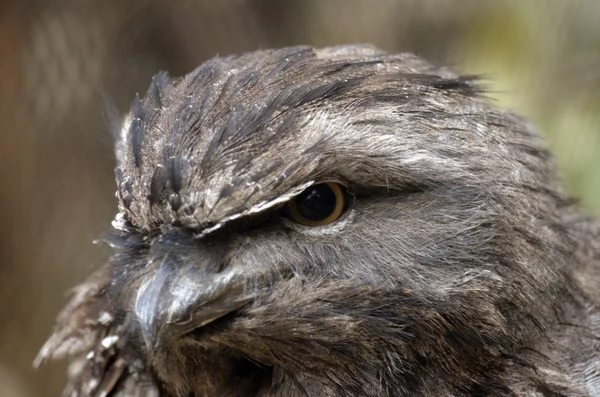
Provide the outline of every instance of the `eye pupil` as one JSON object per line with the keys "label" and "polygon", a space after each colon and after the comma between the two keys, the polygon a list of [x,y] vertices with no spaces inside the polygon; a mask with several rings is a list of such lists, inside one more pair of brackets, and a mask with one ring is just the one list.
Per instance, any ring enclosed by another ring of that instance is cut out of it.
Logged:
{"label": "eye pupil", "polygon": [[335,193],[327,184],[319,184],[308,189],[296,198],[297,207],[300,214],[307,219],[311,221],[321,221],[327,218],[336,210],[337,204],[337,198]]}
{"label": "eye pupil", "polygon": [[282,214],[289,219],[299,224],[306,226],[321,226],[331,224],[340,218],[346,208],[346,199],[344,186],[335,182],[324,182],[311,186],[298,195],[287,202],[283,209]]}

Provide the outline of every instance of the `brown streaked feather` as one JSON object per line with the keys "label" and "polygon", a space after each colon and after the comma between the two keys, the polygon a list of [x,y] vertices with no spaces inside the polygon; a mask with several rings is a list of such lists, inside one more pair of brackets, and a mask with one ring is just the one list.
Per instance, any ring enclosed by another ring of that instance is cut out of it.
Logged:
{"label": "brown streaked feather", "polygon": [[67,385],[63,393],[63,397],[158,397],[158,390],[151,374],[146,371],[143,361],[133,356],[132,351],[127,349],[129,339],[127,327],[130,319],[117,316],[106,295],[106,289],[111,280],[111,270],[108,265],[97,271],[84,283],[74,289],[72,299],[61,312],[57,319],[57,325],[53,334],[40,351],[34,363],[36,367],[50,360],[69,356],[75,358],[69,367]]}

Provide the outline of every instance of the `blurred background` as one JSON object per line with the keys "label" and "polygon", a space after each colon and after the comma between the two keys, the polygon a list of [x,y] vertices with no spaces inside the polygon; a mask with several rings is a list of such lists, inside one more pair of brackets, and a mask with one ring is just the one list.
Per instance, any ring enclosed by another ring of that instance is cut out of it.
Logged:
{"label": "blurred background", "polygon": [[58,363],[33,371],[31,362],[53,327],[54,316],[66,301],[66,290],[84,279],[107,253],[105,247],[92,245],[92,240],[107,231],[115,210],[112,143],[104,115],[106,100],[123,114],[137,91],[144,93],[152,75],[161,69],[180,76],[212,56],[294,44],[329,45],[368,41],[390,51],[410,51],[464,73],[486,74],[490,94],[498,104],[528,116],[548,138],[569,192],[581,198],[585,209],[600,215],[600,0],[561,1],[555,0],[503,1],[435,0],[77,0],[0,0],[0,258],[0,397],[59,396],[64,380],[64,365]]}

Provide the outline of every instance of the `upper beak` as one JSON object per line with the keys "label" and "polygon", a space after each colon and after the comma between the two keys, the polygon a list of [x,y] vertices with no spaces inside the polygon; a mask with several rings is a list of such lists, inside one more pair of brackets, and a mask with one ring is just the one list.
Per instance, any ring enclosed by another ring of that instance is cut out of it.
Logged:
{"label": "upper beak", "polygon": [[135,311],[141,327],[141,331],[146,344],[149,349],[156,348],[167,344],[174,339],[209,323],[239,308],[249,302],[250,298],[244,294],[244,283],[241,275],[232,270],[225,270],[221,272],[209,272],[202,264],[179,260],[174,254],[168,252],[162,260],[155,272],[142,282],[138,291],[135,304]]}

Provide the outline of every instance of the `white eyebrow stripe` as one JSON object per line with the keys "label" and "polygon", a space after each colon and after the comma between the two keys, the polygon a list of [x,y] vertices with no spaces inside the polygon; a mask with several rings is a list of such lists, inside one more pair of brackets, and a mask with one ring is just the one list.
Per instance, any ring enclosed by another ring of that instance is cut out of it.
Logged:
{"label": "white eyebrow stripe", "polygon": [[195,238],[201,238],[220,228],[226,223],[242,217],[259,213],[287,201],[301,193],[316,182],[314,180],[305,183],[294,188],[288,192],[270,201],[264,201],[257,204],[246,210],[226,217],[216,224],[210,227],[205,229],[194,235]]}

